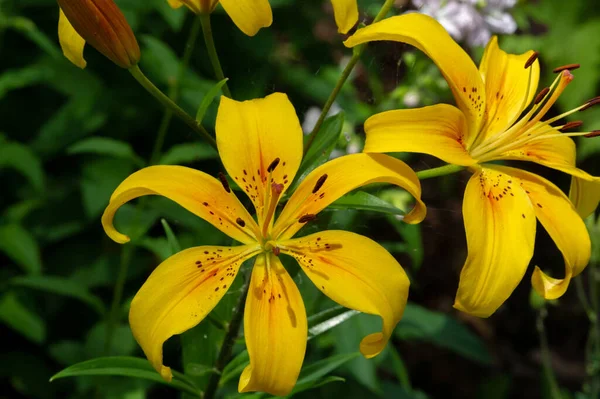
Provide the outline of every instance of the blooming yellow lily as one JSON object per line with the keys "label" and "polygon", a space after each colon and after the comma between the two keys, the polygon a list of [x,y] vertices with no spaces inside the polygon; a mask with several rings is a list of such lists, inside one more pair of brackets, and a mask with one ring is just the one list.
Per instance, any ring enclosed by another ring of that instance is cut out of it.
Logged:
{"label": "blooming yellow lily", "polygon": [[[268,0],[167,0],[172,8],[178,8],[184,5],[197,14],[207,13],[211,13],[219,2],[239,29],[247,35],[254,36],[261,28],[270,26],[273,20],[271,7]],[[333,5],[336,22],[340,33],[346,33],[355,25],[358,20],[358,8],[356,0],[331,0]]]}
{"label": "blooming yellow lily", "polygon": [[458,107],[442,104],[416,109],[383,112],[368,119],[365,125],[366,137],[365,152],[417,152],[433,155],[449,163],[468,167],[473,173],[464,193],[463,214],[469,254],[462,271],[454,307],[481,317],[488,317],[507,299],[523,277],[533,254],[537,218],[548,232],[562,253],[565,261],[565,277],[561,279],[549,277],[536,266],[532,278],[533,287],[546,299],[557,298],[565,292],[571,278],[581,272],[590,259],[590,239],[582,220],[567,197],[553,184],[540,176],[515,168],[487,163],[500,160],[530,161],[568,173],[588,182],[598,179],[575,167],[575,144],[569,136],[585,135],[590,133],[565,133],[561,131],[581,125],[574,123],[552,127],[552,123],[576,111],[585,109],[598,101],[593,100],[574,110],[547,120],[541,120],[573,78],[569,68],[559,68],[556,81],[536,96],[539,74],[538,55],[531,51],[521,55],[508,54],[499,48],[495,36],[487,45],[479,70],[464,51],[434,19],[418,13],[390,18],[359,30],[344,43],[350,47],[375,40],[390,40],[411,44],[424,52],[438,65],[452,91]]}
{"label": "blooming yellow lily", "polygon": [[113,0],[58,0],[60,12],[58,30],[59,41],[65,57],[74,64],[82,69],[86,67],[86,62],[83,55],[84,48],[86,41],[120,67],[129,68],[137,64],[140,58],[140,49],[134,34],[122,13]]}
{"label": "blooming yellow lily", "polygon": [[403,162],[383,154],[357,154],[341,157],[323,164],[308,175],[291,196],[275,222],[275,211],[279,201],[294,179],[302,158],[302,130],[293,106],[284,94],[276,93],[263,99],[241,102],[222,97],[216,124],[218,150],[226,171],[254,204],[257,220],[252,217],[237,198],[223,174],[218,179],[196,170],[177,166],[152,166],[132,174],[115,190],[101,220],[105,231],[115,242],[124,243],[130,239],[113,228],[113,218],[117,209],[130,200],[145,195],[161,195],[171,199],[242,244],[238,246],[201,246],[182,251],[167,259],[155,269],[132,301],[129,320],[135,338],[156,370],[168,381],[172,378],[171,369],[163,365],[162,345],[168,338],[194,327],[213,309],[230,287],[244,261],[256,256],[245,308],[244,331],[250,362],[239,380],[239,391],[263,391],[278,395],[288,394],[295,384],[304,358],[307,336],[307,320],[300,292],[278,258],[281,253],[296,259],[306,274],[322,292],[343,306],[383,317],[383,331],[364,337],[359,348],[367,358],[380,353],[402,315],[407,299],[409,280],[398,262],[379,244],[361,235],[342,231],[325,231],[298,238],[292,237],[320,211],[349,191],[369,183],[391,183],[404,188],[416,198],[416,206],[404,219],[407,223],[418,223],[424,218],[426,209],[420,198],[420,184],[414,172]]}

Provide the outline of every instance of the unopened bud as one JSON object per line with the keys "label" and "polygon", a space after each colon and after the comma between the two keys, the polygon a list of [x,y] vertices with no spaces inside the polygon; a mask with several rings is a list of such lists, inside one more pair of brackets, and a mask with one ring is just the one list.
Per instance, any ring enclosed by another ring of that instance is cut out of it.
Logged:
{"label": "unopened bud", "polygon": [[[57,0],[64,15],[78,34],[88,43],[120,67],[129,68],[137,64],[140,58],[140,49],[132,30],[122,13],[113,0]],[[72,40],[67,36],[60,35],[61,43],[65,49],[65,40]],[[61,26],[59,33],[64,31]],[[61,20],[61,24],[67,22]]]}

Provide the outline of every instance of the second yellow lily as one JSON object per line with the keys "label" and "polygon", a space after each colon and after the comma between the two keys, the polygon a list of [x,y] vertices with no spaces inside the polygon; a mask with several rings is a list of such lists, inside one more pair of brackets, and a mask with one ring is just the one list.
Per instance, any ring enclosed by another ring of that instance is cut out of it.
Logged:
{"label": "second yellow lily", "polygon": [[442,104],[417,109],[388,111],[371,117],[365,124],[367,138],[364,152],[417,152],[433,155],[449,163],[468,167],[473,173],[464,193],[463,214],[467,238],[468,256],[462,271],[455,303],[455,308],[483,317],[491,315],[510,295],[522,279],[533,254],[537,218],[548,232],[562,253],[565,264],[565,275],[563,279],[552,278],[536,267],[532,277],[532,283],[537,292],[547,299],[557,298],[565,292],[571,278],[583,270],[590,258],[590,239],[582,219],[562,191],[546,179],[523,170],[489,163],[500,160],[517,160],[530,161],[568,173],[584,181],[598,181],[598,179],[575,167],[575,144],[569,136],[594,136],[594,132],[562,133],[567,130],[578,127],[581,123],[568,123],[556,127],[551,124],[574,112],[588,108],[598,102],[596,98],[571,111],[547,120],[542,119],[572,79],[571,66],[556,69],[558,76],[553,84],[536,95],[539,77],[539,63],[533,50],[521,55],[508,54],[499,48],[495,37],[489,42],[478,70],[467,54],[433,18],[417,13],[390,18],[359,30],[344,43],[349,47],[380,39],[407,43],[420,49],[435,62],[448,82],[458,107]]}
{"label": "second yellow lily", "polygon": [[402,315],[407,300],[409,281],[401,266],[381,245],[361,235],[342,231],[325,231],[298,238],[292,238],[305,224],[314,220],[320,211],[349,191],[369,183],[391,183],[404,188],[416,198],[416,207],[403,219],[409,223],[418,223],[425,217],[425,207],[420,198],[420,184],[414,172],[403,162],[383,154],[357,154],[341,157],[317,167],[300,183],[275,222],[275,209],[297,173],[302,157],[302,130],[294,109],[285,95],[276,93],[263,99],[241,102],[222,97],[216,124],[218,150],[227,172],[254,204],[257,217],[256,222],[239,200],[223,174],[218,179],[196,170],[175,166],[152,166],[132,174],[115,190],[101,220],[106,232],[115,242],[124,243],[129,239],[113,227],[114,213],[126,202],[144,195],[161,195],[171,199],[243,245],[228,247],[204,246],[187,249],[169,258],[156,268],[132,301],[129,320],[135,338],[156,370],[168,381],[173,377],[170,368],[163,365],[162,345],[168,338],[194,327],[214,308],[230,287],[244,261],[256,256],[244,316],[244,329],[250,364],[243,372],[239,382],[239,391],[263,391],[278,395],[288,395],[296,382],[304,357],[307,338],[307,321],[304,305],[298,289],[280,261],[280,253],[295,258],[306,274],[324,294],[346,307],[382,317],[382,331],[364,337],[359,348],[366,357],[373,357],[382,351]]}
{"label": "second yellow lily", "polygon": [[[256,35],[261,28],[271,26],[273,18],[271,7],[268,0],[167,0],[174,9],[185,5],[196,14],[211,13],[219,2],[239,29],[247,35],[252,36]],[[358,9],[357,0],[331,0],[334,9],[335,19],[340,33],[346,33],[355,25],[358,20]]]}

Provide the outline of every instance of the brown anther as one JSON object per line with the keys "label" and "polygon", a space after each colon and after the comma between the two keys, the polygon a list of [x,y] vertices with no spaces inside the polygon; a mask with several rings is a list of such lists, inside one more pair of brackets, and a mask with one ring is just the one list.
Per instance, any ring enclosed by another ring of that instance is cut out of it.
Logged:
{"label": "brown anther", "polygon": [[218,177],[226,192],[230,193],[231,191],[229,184],[225,175],[221,172],[219,172],[218,175]]}
{"label": "brown anther", "polygon": [[588,101],[580,110],[581,111],[587,110],[588,109],[595,105],[600,104],[600,96],[598,97],[596,97]]}
{"label": "brown anther", "polygon": [[316,215],[314,214],[308,214],[301,216],[298,220],[299,223],[307,223],[316,219]]}
{"label": "brown anther", "polygon": [[573,64],[569,64],[558,67],[553,70],[553,73],[559,73],[565,70],[574,70],[580,68],[580,64],[571,63]]}
{"label": "brown anther", "polygon": [[280,158],[278,157],[274,159],[268,167],[267,170],[270,173],[272,173],[278,165],[280,162]]}
{"label": "brown anther", "polygon": [[546,87],[540,91],[537,95],[534,100],[534,104],[536,105],[539,104],[548,93],[550,89],[547,87]]}
{"label": "brown anther", "polygon": [[273,193],[277,194],[277,195],[281,194],[284,188],[284,184],[272,183],[272,185],[271,185]]}
{"label": "brown anther", "polygon": [[534,51],[533,53],[526,62],[524,66],[525,69],[529,68],[538,58],[539,54],[537,51]]}
{"label": "brown anther", "polygon": [[328,176],[329,175],[325,174],[318,179],[312,191],[313,194],[318,192],[325,182],[327,180]]}
{"label": "brown anther", "polygon": [[595,137],[600,136],[600,130],[594,130],[589,133],[583,136],[587,138],[591,138]]}
{"label": "brown anther", "polygon": [[569,130],[580,127],[583,125],[583,121],[572,121],[574,122],[569,122],[565,124],[562,128],[559,129],[559,131],[564,132],[568,130]]}
{"label": "brown anther", "polygon": [[236,220],[236,222],[239,226],[244,227],[245,227],[245,221],[239,217]]}
{"label": "brown anther", "polygon": [[274,247],[272,250],[272,251],[275,256],[279,256],[281,251],[279,247]]}

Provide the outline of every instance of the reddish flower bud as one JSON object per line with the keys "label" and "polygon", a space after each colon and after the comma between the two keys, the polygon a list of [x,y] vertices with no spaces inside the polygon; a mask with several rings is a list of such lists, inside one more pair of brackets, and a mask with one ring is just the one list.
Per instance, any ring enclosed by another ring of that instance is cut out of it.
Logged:
{"label": "reddish flower bud", "polygon": [[[59,5],[66,18],[75,30],[83,39],[116,64],[124,68],[129,68],[137,64],[140,58],[140,48],[130,26],[122,13],[113,0],[58,0]],[[70,47],[70,41],[74,40],[71,35],[65,34],[69,28],[60,25],[59,34],[63,49]],[[61,21],[62,25],[67,21]]]}

